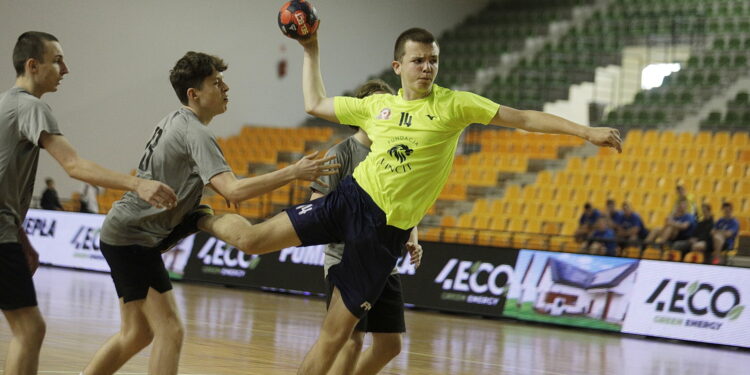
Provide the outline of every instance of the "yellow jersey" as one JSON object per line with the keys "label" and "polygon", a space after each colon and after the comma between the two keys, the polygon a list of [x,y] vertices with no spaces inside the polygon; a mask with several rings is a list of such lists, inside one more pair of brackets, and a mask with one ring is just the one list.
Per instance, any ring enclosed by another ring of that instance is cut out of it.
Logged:
{"label": "yellow jersey", "polygon": [[357,182],[386,214],[387,224],[403,229],[408,229],[418,224],[439,195],[449,177],[459,137],[464,128],[473,123],[488,124],[498,111],[499,105],[490,100],[470,92],[456,91],[433,85],[430,95],[421,99],[408,101],[403,99],[403,90],[396,95],[384,94],[372,95],[365,98],[334,97],[335,113],[340,123],[361,127],[373,142],[370,154],[355,170],[353,175]]}

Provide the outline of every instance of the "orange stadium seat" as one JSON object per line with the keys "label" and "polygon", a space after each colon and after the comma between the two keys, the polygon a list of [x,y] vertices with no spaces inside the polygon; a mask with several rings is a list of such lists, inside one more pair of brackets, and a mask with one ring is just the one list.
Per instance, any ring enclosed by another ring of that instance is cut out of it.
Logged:
{"label": "orange stadium seat", "polygon": [[705,259],[704,255],[702,252],[690,251],[685,256],[683,260],[684,262],[691,263],[696,263],[700,264],[704,263]]}

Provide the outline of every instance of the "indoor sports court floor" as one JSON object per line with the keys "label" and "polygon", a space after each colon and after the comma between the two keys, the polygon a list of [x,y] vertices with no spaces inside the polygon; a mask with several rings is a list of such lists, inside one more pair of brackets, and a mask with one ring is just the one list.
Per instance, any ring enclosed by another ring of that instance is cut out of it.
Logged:
{"label": "indoor sports court floor", "polygon": [[[418,375],[449,374],[571,375],[575,374],[702,375],[743,374],[750,368],[750,352],[705,346],[652,340],[586,331],[419,311],[408,311],[406,316],[408,333],[405,337],[403,352],[381,373]],[[186,328],[186,338],[181,360],[180,375],[209,375],[254,374],[261,375],[292,374],[317,336],[324,311],[323,299],[182,283],[175,283],[175,293]],[[39,374],[78,374],[99,346],[118,329],[119,315],[113,287],[108,274],[41,267],[35,277],[40,307],[47,321],[47,334],[41,355]],[[148,348],[124,366],[118,374],[131,375],[146,373]],[[4,358],[9,340],[9,329],[4,320],[0,325],[0,358]]]}

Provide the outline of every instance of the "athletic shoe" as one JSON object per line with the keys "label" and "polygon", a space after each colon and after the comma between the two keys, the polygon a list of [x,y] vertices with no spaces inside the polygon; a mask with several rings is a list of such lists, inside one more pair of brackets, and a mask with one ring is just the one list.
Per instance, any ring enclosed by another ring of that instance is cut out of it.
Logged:
{"label": "athletic shoe", "polygon": [[156,247],[162,253],[166,252],[176,245],[183,239],[190,235],[199,232],[198,223],[201,218],[215,214],[213,210],[209,205],[200,205],[185,216],[180,224],[177,225],[168,236],[161,241]]}

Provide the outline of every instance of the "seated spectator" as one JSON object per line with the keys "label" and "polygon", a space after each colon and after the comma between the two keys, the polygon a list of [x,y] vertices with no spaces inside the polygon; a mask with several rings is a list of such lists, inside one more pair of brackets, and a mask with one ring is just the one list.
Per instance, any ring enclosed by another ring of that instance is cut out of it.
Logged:
{"label": "seated spectator", "polygon": [[591,254],[612,256],[616,256],[616,238],[614,230],[609,227],[609,219],[603,216],[595,221],[594,229],[590,234],[586,242],[582,246],[582,251],[587,252]]}
{"label": "seated spectator", "polygon": [[622,248],[623,248],[629,245],[636,245],[646,238],[648,231],[645,227],[641,218],[637,213],[633,211],[629,203],[623,201],[622,208],[622,212],[616,219],[614,228],[616,233],[618,242]]}
{"label": "seated spectator", "polygon": [[689,213],[699,220],[701,219],[701,213],[697,209],[695,199],[692,195],[688,195],[684,186],[679,183],[676,187],[677,197],[672,211],[673,213],[676,211],[679,204],[682,200],[686,200],[688,203],[687,209],[687,213]]}
{"label": "seated spectator", "polygon": [[49,177],[45,179],[46,186],[47,186],[42,195],[40,204],[42,209],[49,210],[64,210],[61,204],[56,190],[54,184],[54,180]]}
{"label": "seated spectator", "polygon": [[711,232],[714,227],[714,221],[711,206],[704,202],[701,207],[701,211],[704,217],[697,224],[692,236],[686,240],[676,241],[672,246],[674,249],[682,252],[684,257],[689,250],[704,253],[705,259],[709,259],[708,255],[710,251],[706,251],[707,248],[711,249]]}
{"label": "seated spectator", "polygon": [[576,231],[574,235],[577,242],[582,242],[586,240],[593,230],[594,225],[601,216],[600,210],[594,209],[590,202],[584,205],[584,210],[583,214],[579,217],[579,226]]}
{"label": "seated spectator", "polygon": [[661,246],[668,242],[686,240],[692,235],[696,224],[695,217],[688,212],[689,207],[689,203],[685,198],[679,202],[675,211],[671,216],[666,219],[664,228],[656,229],[650,232],[646,239],[646,243],[654,243],[658,246]]}
{"label": "seated spectator", "polygon": [[713,243],[713,254],[711,262],[713,264],[719,264],[721,252],[733,249],[734,247],[734,242],[740,229],[738,220],[732,216],[733,209],[732,204],[728,202],[724,202],[722,205],[722,210],[723,216],[715,223],[714,228],[711,232]]}
{"label": "seated spectator", "polygon": [[609,226],[614,229],[621,218],[623,214],[622,212],[617,210],[615,200],[611,199],[606,200],[605,215],[610,221]]}

